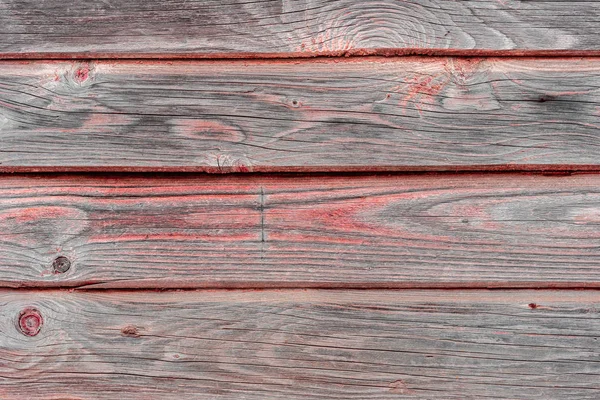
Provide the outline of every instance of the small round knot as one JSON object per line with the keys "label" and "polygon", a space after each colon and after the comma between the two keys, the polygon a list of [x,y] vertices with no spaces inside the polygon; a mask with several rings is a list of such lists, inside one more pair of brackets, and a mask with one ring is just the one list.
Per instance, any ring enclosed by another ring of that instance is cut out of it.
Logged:
{"label": "small round knot", "polygon": [[38,334],[43,324],[43,319],[40,313],[37,309],[33,308],[27,308],[20,312],[18,323],[18,327],[22,334],[29,336],[34,336]]}
{"label": "small round knot", "polygon": [[74,75],[74,79],[77,83],[81,84],[87,80],[89,76],[89,72],[90,72],[89,66],[85,65],[87,66],[81,66],[75,70]]}
{"label": "small round knot", "polygon": [[71,267],[71,263],[69,259],[63,256],[59,256],[53,261],[52,266],[53,271],[55,274],[59,274],[67,272],[70,268]]}

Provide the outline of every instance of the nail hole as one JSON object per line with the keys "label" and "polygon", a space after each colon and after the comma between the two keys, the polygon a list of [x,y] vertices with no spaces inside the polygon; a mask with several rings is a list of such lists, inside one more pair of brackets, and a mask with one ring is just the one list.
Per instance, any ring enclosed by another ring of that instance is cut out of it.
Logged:
{"label": "nail hole", "polygon": [[535,303],[531,303],[528,305],[530,307],[528,308],[535,309],[539,306]]}
{"label": "nail hole", "polygon": [[293,107],[298,107],[299,105],[299,101],[297,100],[292,100],[291,104],[292,104]]}
{"label": "nail hole", "polygon": [[71,267],[71,263],[69,259],[63,256],[59,256],[54,260],[52,264],[52,268],[55,274],[59,274],[67,272],[70,268]]}
{"label": "nail hole", "polygon": [[20,312],[18,323],[18,327],[21,332],[22,333],[27,336],[34,336],[38,334],[40,330],[43,323],[43,319],[40,313],[37,309],[33,308],[28,308]]}

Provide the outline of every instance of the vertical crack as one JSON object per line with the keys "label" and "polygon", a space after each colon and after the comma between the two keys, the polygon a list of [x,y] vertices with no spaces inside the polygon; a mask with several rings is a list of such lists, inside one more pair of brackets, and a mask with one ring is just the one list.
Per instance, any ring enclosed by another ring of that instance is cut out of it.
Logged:
{"label": "vertical crack", "polygon": [[264,203],[264,189],[261,185],[260,190],[260,192],[259,196],[260,200],[260,204],[259,208],[260,212],[260,220],[261,232],[260,236],[261,244],[261,259],[265,258],[264,257],[264,244],[266,240],[265,230],[265,226]]}

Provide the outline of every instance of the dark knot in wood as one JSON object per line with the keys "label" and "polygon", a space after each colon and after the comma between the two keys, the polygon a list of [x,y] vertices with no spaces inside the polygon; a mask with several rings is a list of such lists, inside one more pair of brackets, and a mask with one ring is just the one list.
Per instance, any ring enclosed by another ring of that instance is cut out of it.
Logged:
{"label": "dark knot in wood", "polygon": [[33,308],[27,308],[20,312],[18,323],[18,327],[21,332],[22,333],[27,336],[34,336],[38,334],[43,324],[43,319],[40,313],[37,309]]}
{"label": "dark knot in wood", "polygon": [[59,256],[53,261],[52,266],[53,271],[55,274],[59,274],[67,272],[70,268],[71,267],[71,263],[69,259],[63,256]]}

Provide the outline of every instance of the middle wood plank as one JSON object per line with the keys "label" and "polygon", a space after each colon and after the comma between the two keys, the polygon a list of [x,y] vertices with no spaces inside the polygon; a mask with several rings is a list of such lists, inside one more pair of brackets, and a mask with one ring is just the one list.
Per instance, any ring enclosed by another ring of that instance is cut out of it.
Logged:
{"label": "middle wood plank", "polygon": [[[151,178],[143,176],[6,176],[0,177],[0,286],[128,288],[173,288],[350,287],[354,288],[495,287],[600,287],[600,175],[555,176],[496,174],[429,175],[315,176],[272,177],[251,174],[218,176],[168,176]],[[72,264],[67,272],[53,270],[54,259],[64,256]]]}
{"label": "middle wood plank", "polygon": [[143,62],[0,62],[0,170],[187,170],[217,172],[296,171],[546,169],[600,169],[600,58],[528,59],[428,58],[405,58],[356,60]]}

